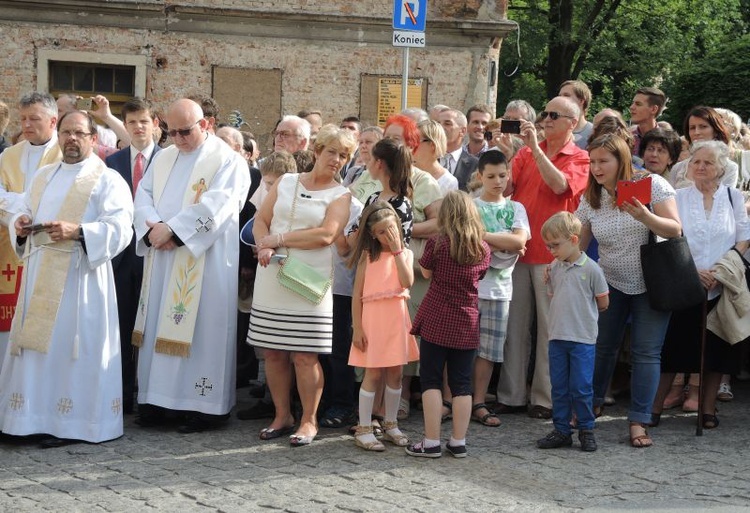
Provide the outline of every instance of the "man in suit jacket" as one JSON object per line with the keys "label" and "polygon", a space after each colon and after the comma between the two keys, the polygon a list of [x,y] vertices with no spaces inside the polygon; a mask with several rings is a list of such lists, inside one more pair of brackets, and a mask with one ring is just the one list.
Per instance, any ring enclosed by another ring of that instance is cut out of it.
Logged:
{"label": "man in suit jacket", "polygon": [[456,177],[458,181],[459,189],[466,191],[467,185],[471,180],[472,174],[476,171],[478,163],[478,158],[468,153],[463,146],[463,140],[467,130],[467,118],[462,112],[452,108],[448,108],[438,112],[438,120],[443,127],[446,134],[447,144],[447,151],[445,156],[441,158],[441,165],[447,169]]}
{"label": "man in suit jacket", "polygon": [[[132,413],[135,401],[136,353],[131,341],[140,293],[143,269],[143,259],[135,254],[135,235],[128,248],[113,260],[121,340],[123,391],[123,413]],[[131,139],[131,145],[109,156],[105,161],[107,166],[119,172],[128,184],[134,197],[139,183],[153,157],[160,149],[154,142],[154,130],[159,125],[150,102],[136,97],[126,102],[122,109],[122,115],[125,126]]]}

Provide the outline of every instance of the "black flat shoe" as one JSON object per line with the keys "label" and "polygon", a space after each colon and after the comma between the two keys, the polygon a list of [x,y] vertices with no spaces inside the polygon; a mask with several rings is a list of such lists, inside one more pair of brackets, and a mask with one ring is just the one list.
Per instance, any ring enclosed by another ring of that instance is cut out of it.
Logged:
{"label": "black flat shoe", "polygon": [[212,430],[220,428],[228,419],[230,415],[211,415],[193,414],[187,418],[185,422],[181,424],[177,427],[177,431],[184,434],[194,433]]}
{"label": "black flat shoe", "polygon": [[702,424],[704,429],[713,429],[719,427],[719,420],[716,415],[708,414],[703,413],[701,417]]}
{"label": "black flat shoe", "polygon": [[283,427],[278,429],[268,428],[264,428],[260,431],[259,436],[260,439],[265,441],[275,439],[283,436],[292,434],[296,430],[294,425],[289,426]]}
{"label": "black flat shoe", "polygon": [[80,440],[60,438],[52,436],[41,440],[39,443],[40,448],[44,449],[53,448],[57,448],[69,445],[77,444],[83,442]]}

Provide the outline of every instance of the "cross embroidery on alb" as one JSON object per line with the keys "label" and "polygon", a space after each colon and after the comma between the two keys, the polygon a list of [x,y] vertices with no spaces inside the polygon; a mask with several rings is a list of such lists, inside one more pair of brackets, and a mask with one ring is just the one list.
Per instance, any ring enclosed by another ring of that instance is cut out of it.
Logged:
{"label": "cross embroidery on alb", "polygon": [[24,396],[20,393],[13,393],[10,398],[9,405],[12,410],[20,410],[23,406],[25,401]]}
{"label": "cross embroidery on alb", "polygon": [[213,390],[213,386],[208,378],[202,377],[199,381],[195,383],[195,388],[200,396],[205,396]]}
{"label": "cross embroidery on alb", "polygon": [[205,232],[206,233],[210,231],[213,225],[214,221],[211,217],[206,218],[205,221],[202,217],[198,217],[200,218],[196,219],[195,228],[197,233]]}
{"label": "cross embroidery on alb", "polygon": [[118,415],[122,408],[122,403],[120,398],[117,398],[112,401],[112,405],[111,407],[113,414]]}
{"label": "cross embroidery on alb", "polygon": [[71,412],[73,408],[73,401],[69,398],[62,398],[58,401],[57,408],[58,412],[62,414],[67,414]]}

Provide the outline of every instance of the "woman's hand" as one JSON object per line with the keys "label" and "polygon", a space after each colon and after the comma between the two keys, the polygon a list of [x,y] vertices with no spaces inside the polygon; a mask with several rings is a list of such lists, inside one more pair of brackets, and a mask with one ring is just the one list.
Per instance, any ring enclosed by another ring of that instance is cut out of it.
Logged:
{"label": "woman's hand", "polygon": [[710,270],[698,270],[699,277],[702,284],[707,291],[715,287],[717,283],[717,281],[714,275],[714,272]]}
{"label": "woman's hand", "polygon": [[275,255],[275,250],[271,248],[263,248],[259,250],[257,256],[259,264],[263,267],[267,267],[269,265],[271,256]]}
{"label": "woman's hand", "polygon": [[629,200],[625,201],[620,207],[621,210],[627,213],[633,217],[633,218],[642,223],[645,224],[647,219],[651,213],[649,209],[638,200],[638,199],[634,197]]}
{"label": "woman's hand", "polygon": [[363,331],[355,328],[353,331],[352,344],[359,350],[363,352],[366,351],[367,345],[367,341]]}
{"label": "woman's hand", "polygon": [[279,247],[280,239],[279,234],[268,234],[260,239],[257,244],[259,250],[264,249],[275,249]]}
{"label": "woman's hand", "polygon": [[386,235],[386,239],[391,252],[399,252],[402,248],[402,240],[399,233],[397,226],[391,224],[388,228]]}

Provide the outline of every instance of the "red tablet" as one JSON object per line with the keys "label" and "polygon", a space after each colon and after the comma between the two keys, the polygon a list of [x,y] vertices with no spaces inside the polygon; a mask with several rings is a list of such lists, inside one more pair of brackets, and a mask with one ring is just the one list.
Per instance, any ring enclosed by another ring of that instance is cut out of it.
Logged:
{"label": "red tablet", "polygon": [[652,178],[649,176],[637,181],[618,181],[617,186],[617,196],[616,205],[619,206],[626,202],[632,203],[632,198],[638,199],[642,204],[646,205],[651,202],[651,198]]}

